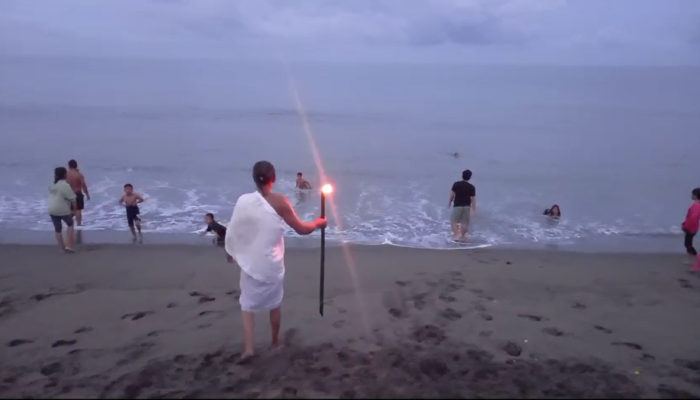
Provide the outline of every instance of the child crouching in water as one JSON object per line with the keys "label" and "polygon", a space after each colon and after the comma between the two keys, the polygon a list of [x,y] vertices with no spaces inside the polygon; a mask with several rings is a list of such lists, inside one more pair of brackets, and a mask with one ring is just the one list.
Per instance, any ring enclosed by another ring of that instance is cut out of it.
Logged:
{"label": "child crouching in water", "polygon": [[205,216],[205,221],[207,225],[207,229],[201,234],[203,235],[210,232],[214,232],[216,236],[213,240],[213,244],[223,247],[225,239],[226,233],[226,228],[215,220],[213,213],[207,213]]}

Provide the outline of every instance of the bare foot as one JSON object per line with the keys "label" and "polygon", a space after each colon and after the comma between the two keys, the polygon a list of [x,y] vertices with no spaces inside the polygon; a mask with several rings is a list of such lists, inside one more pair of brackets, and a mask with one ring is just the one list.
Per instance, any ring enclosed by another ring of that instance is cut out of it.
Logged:
{"label": "bare foot", "polygon": [[236,364],[241,365],[245,365],[249,363],[255,358],[255,354],[252,352],[244,352],[240,357],[236,363]]}
{"label": "bare foot", "polygon": [[75,250],[71,248],[67,247],[65,249],[64,247],[64,252],[70,254],[75,253]]}
{"label": "bare foot", "polygon": [[270,346],[269,350],[270,350],[274,352],[282,350],[285,346],[282,344],[278,343],[274,344],[274,343]]}

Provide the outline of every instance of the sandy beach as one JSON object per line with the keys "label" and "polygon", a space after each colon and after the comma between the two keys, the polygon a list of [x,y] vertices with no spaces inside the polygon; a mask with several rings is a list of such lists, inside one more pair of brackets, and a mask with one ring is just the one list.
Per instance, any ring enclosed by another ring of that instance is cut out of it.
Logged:
{"label": "sandy beach", "polygon": [[0,397],[36,397],[171,398],[194,397],[286,398],[424,398],[513,397],[686,398],[700,396],[700,324],[696,319],[700,303],[700,278],[687,272],[680,254],[601,254],[509,250],[435,251],[379,246],[328,249],[325,316],[318,315],[319,251],[314,249],[288,249],[283,324],[286,348],[275,352],[267,351],[270,333],[266,314],[257,317],[257,359],[249,365],[235,365],[242,343],[238,297],[238,267],[225,261],[223,250],[201,246],[83,246],[76,255],[63,255],[53,246],[1,245],[0,254]]}

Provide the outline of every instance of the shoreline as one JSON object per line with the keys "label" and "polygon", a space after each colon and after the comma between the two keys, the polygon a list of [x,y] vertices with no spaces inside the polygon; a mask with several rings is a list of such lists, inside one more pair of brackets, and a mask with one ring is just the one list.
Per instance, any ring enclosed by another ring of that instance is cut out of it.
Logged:
{"label": "shoreline", "polygon": [[235,365],[242,343],[237,265],[226,263],[223,250],[212,246],[151,245],[147,246],[93,245],[71,255],[61,254],[54,245],[0,245],[0,397],[103,397],[160,398],[233,397],[311,398],[483,397],[674,398],[700,395],[700,325],[691,318],[700,305],[700,276],[688,273],[677,254],[602,254],[558,251],[487,249],[457,252],[378,246],[332,247],[326,251],[325,316],[318,316],[319,253],[317,249],[287,249],[282,331],[286,348],[279,352],[267,351],[270,331],[266,315],[258,315],[256,326],[257,359],[249,365]]}
{"label": "shoreline", "polygon": [[[569,252],[598,253],[635,253],[639,254],[658,253],[684,255],[682,234],[677,236],[637,237],[603,236],[594,238],[582,239],[575,244],[518,243],[489,244],[478,242],[461,245],[448,244],[448,234],[446,234],[446,247],[414,247],[400,244],[386,243],[358,243],[327,239],[326,243],[328,247],[357,246],[386,246],[407,249],[446,251],[457,250],[476,250],[484,248],[507,250],[558,251]],[[45,231],[22,229],[0,229],[0,245],[55,245],[54,231]],[[131,235],[129,231],[105,230],[76,230],[76,247],[83,245],[131,245]],[[212,236],[199,237],[197,233],[178,233],[144,232],[144,246],[161,245],[211,246]],[[286,248],[320,248],[319,237],[285,236]]]}

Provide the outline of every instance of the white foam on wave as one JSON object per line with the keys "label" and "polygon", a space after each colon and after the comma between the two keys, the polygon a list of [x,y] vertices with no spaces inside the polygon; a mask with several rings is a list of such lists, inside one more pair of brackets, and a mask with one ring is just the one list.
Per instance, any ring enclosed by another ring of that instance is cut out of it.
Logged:
{"label": "white foam on wave", "polygon": [[[362,181],[352,202],[341,202],[337,211],[328,207],[331,223],[325,234],[329,241],[370,245],[388,245],[413,248],[452,249],[482,248],[502,244],[521,242],[551,244],[568,244],[591,235],[676,235],[679,231],[678,226],[661,229],[652,225],[632,229],[621,219],[604,222],[593,220],[573,220],[567,216],[560,221],[553,221],[540,215],[525,213],[513,216],[514,202],[484,203],[472,223],[469,245],[450,243],[449,209],[433,200],[424,184],[410,184],[389,190]],[[204,215],[209,212],[214,213],[220,223],[226,225],[236,199],[242,192],[233,188],[192,187],[184,189],[163,180],[138,181],[134,188],[147,200],[141,206],[144,232],[169,233],[199,233],[205,228]],[[21,199],[12,195],[12,188],[7,192],[0,192],[0,225],[51,232],[52,226],[47,214],[48,185],[28,186],[27,182],[19,180],[14,182],[17,193],[22,193]],[[106,177],[91,184],[92,199],[87,204],[84,213],[84,230],[128,230],[124,208],[117,203],[123,192],[122,179]],[[294,189],[294,181],[279,180],[276,189],[288,195],[303,220],[313,220],[320,212],[319,194],[314,191],[304,194],[304,198]],[[342,214],[342,231],[333,220],[333,210]],[[291,237],[299,237],[291,228],[286,227],[285,234]],[[310,238],[318,238],[320,232],[315,232]]]}

